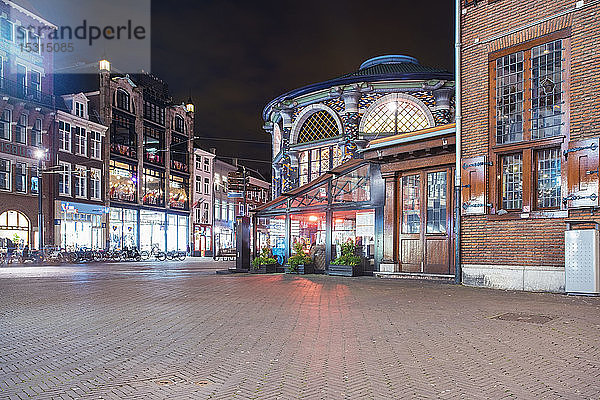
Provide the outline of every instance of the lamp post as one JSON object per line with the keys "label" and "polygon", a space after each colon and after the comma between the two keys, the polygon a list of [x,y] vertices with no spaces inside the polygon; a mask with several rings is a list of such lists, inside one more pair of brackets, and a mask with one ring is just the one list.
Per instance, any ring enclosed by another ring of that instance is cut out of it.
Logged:
{"label": "lamp post", "polygon": [[38,223],[39,245],[39,250],[42,251],[43,247],[43,220],[42,197],[42,174],[43,160],[46,154],[46,150],[42,149],[38,149],[35,153],[35,156],[38,160],[38,171],[37,169],[38,177],[37,185],[38,199]]}

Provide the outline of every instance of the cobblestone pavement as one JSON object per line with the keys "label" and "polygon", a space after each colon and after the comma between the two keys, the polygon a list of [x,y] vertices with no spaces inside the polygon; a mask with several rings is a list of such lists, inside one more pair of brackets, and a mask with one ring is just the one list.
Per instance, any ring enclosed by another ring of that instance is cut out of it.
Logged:
{"label": "cobblestone pavement", "polygon": [[186,262],[181,263],[125,264],[30,268],[0,268],[0,399],[353,399],[460,398],[472,399],[531,398],[600,399],[600,299],[559,295],[495,291],[430,282],[318,276],[262,275],[215,275],[213,270],[223,268],[226,263]]}

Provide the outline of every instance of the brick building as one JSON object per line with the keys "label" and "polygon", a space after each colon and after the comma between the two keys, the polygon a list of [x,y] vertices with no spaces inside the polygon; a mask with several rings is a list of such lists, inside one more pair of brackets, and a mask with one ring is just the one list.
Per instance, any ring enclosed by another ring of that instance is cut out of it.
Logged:
{"label": "brick building", "polygon": [[462,16],[461,58],[463,115],[462,136],[462,250],[463,279],[466,284],[525,290],[564,290],[564,232],[566,218],[593,219],[598,209],[598,133],[595,128],[600,121],[596,103],[599,93],[595,80],[600,71],[600,3],[596,1],[565,1],[468,0],[463,3]]}
{"label": "brick building", "polygon": [[[2,1],[0,5],[0,239],[9,239],[21,247],[28,245],[35,248],[39,246],[38,225],[38,176],[39,172],[37,154],[50,148],[55,116],[55,99],[53,95],[53,52],[42,52],[40,48],[49,42],[46,35],[38,36],[25,28],[30,26],[44,30],[56,28],[53,24],[32,12],[10,1]],[[44,226],[43,232],[51,232],[52,221],[49,217],[52,207],[51,200],[48,195],[51,176],[46,170],[42,182]],[[50,158],[46,155],[42,169],[48,168]]]}

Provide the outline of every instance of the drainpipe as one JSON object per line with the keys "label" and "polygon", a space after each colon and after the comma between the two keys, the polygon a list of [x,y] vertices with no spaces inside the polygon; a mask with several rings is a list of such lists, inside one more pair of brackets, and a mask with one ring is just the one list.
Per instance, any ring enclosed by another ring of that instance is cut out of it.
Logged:
{"label": "drainpipe", "polygon": [[461,176],[462,132],[461,88],[461,0],[455,0],[455,111],[456,133],[456,142],[455,189],[455,254],[454,258],[455,272],[455,283],[460,284],[462,280],[460,245],[461,247]]}

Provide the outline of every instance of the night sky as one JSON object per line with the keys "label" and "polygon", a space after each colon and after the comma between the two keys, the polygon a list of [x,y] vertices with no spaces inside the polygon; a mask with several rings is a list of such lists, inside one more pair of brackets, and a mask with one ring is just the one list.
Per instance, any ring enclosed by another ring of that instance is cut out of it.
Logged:
{"label": "night sky", "polygon": [[[365,59],[384,54],[404,54],[414,56],[423,64],[453,70],[453,0],[410,1],[339,1],[335,0],[273,1],[245,0],[241,1],[205,0],[172,2],[152,0],[152,72],[167,82],[176,101],[186,99],[191,91],[196,108],[196,136],[244,140],[269,141],[270,137],[262,128],[262,109],[270,100],[292,89],[343,75],[356,70]],[[265,160],[270,160],[270,144],[202,140],[202,148],[216,147],[218,155]],[[266,163],[243,163],[259,169],[270,176],[270,166]]]}

